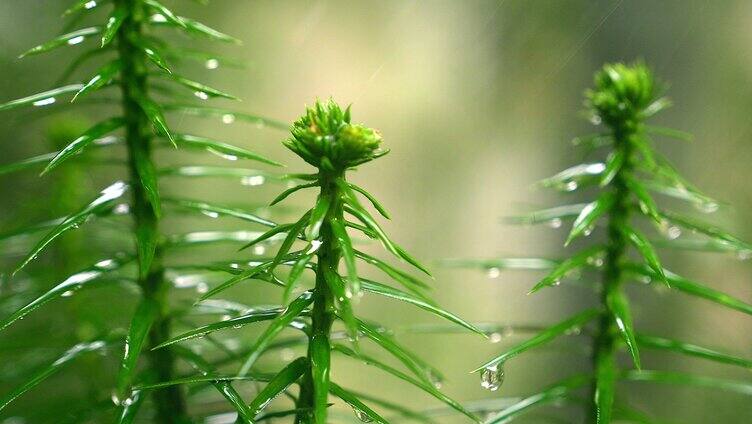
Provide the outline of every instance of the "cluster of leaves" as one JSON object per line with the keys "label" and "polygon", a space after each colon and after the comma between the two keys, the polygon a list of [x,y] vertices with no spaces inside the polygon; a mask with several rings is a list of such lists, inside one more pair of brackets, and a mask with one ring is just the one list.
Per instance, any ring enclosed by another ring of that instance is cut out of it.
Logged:
{"label": "cluster of leaves", "polygon": [[[752,383],[745,381],[731,381],[680,373],[642,369],[639,349],[655,349],[751,369],[752,361],[713,349],[674,339],[641,333],[634,328],[631,309],[622,285],[628,283],[659,285],[750,315],[752,305],[701,283],[680,276],[663,268],[655,247],[705,247],[709,250],[733,251],[746,258],[752,250],[751,245],[710,224],[659,207],[653,196],[657,194],[689,202],[706,212],[718,210],[719,203],[701,192],[679,175],[675,169],[653,146],[652,136],[659,135],[682,139],[690,138],[680,131],[645,124],[646,120],[670,105],[667,99],[658,95],[657,85],[650,70],[642,63],[630,64],[607,64],[595,75],[595,88],[586,92],[586,104],[593,124],[606,126],[602,132],[575,140],[575,144],[584,146],[590,154],[603,155],[606,160],[576,165],[542,181],[542,186],[564,192],[598,189],[597,198],[590,203],[565,205],[538,211],[512,219],[517,223],[546,224],[558,229],[564,221],[574,220],[565,245],[589,234],[602,222],[606,235],[601,243],[590,243],[566,259],[519,258],[479,261],[462,261],[461,266],[480,266],[497,275],[502,269],[548,270],[548,274],[533,287],[531,292],[559,285],[563,280],[574,283],[584,280],[583,275],[601,274],[601,283],[590,287],[601,296],[599,304],[546,328],[542,328],[531,338],[510,348],[479,367],[484,386],[496,389],[503,372],[504,363],[515,356],[546,344],[561,336],[582,333],[591,336],[593,356],[592,374],[572,376],[524,399],[489,418],[488,423],[507,422],[538,406],[557,401],[579,402],[577,391],[591,385],[591,397],[583,402],[592,422],[608,423],[617,418],[631,420],[636,416],[645,417],[614,397],[616,381],[624,380],[708,386],[750,394]],[[703,243],[678,239],[683,229],[706,238]],[[619,365],[616,354],[625,348],[631,357],[632,367]],[[654,227],[657,239],[650,239],[638,225]]]}
{"label": "cluster of leaves", "polygon": [[[145,398],[142,385],[173,377],[175,357],[205,374],[212,373],[212,364],[193,352],[178,349],[154,353],[144,368],[142,351],[169,338],[170,322],[190,321],[191,307],[172,307],[169,302],[169,285],[178,282],[179,276],[171,280],[168,275],[184,272],[174,261],[173,250],[218,241],[247,242],[261,233],[245,231],[199,231],[186,234],[162,234],[157,226],[165,210],[201,215],[233,217],[262,226],[275,225],[251,211],[189,199],[161,196],[158,184],[158,177],[196,177],[265,178],[267,173],[253,169],[196,165],[160,168],[153,162],[152,151],[172,145],[189,150],[205,151],[232,160],[242,159],[278,166],[277,162],[238,146],[200,136],[175,132],[168,127],[166,114],[172,113],[221,118],[223,122],[246,121],[286,130],[286,124],[234,111],[204,106],[199,102],[212,98],[236,99],[233,96],[178,74],[172,66],[198,59],[208,70],[233,62],[202,51],[174,47],[160,36],[162,28],[172,29],[190,37],[234,43],[238,40],[191,19],[176,14],[156,0],[80,0],[64,14],[72,19],[70,26],[78,25],[104,9],[107,15],[103,25],[94,25],[67,32],[27,51],[22,57],[71,48],[93,40],[97,45],[78,56],[60,77],[60,87],[1,104],[0,111],[26,107],[45,107],[69,98],[76,104],[93,104],[115,114],[81,133],[60,150],[13,163],[0,165],[1,175],[45,165],[42,175],[55,171],[62,165],[79,166],[118,163],[114,147],[125,145],[127,152],[128,181],[117,181],[106,187],[90,202],[72,214],[1,234],[2,240],[48,231],[21,261],[14,274],[25,268],[54,241],[66,233],[85,224],[105,226],[119,225],[124,216],[132,217],[132,231],[121,231],[108,242],[110,248],[135,242],[136,248],[111,251],[107,257],[92,258],[92,265],[72,275],[7,316],[0,317],[0,330],[5,329],[47,303],[86,288],[107,284],[124,286],[128,292],[135,287],[142,297],[132,317],[128,331],[112,328],[92,339],[82,340],[49,364],[27,374],[22,384],[11,392],[0,394],[0,411],[74,360],[89,352],[96,351],[118,357],[120,362],[112,400],[95,398],[85,412],[90,415],[99,410],[112,410],[114,401],[121,423],[132,422]],[[155,388],[153,406],[161,422],[179,422],[185,419],[185,405],[181,391]],[[247,409],[228,381],[216,382],[215,386],[240,412]],[[82,83],[68,82],[92,59],[104,57],[104,62]],[[104,93],[118,87],[122,98],[113,100]],[[193,269],[217,271],[216,264],[198,264]],[[214,314],[227,313],[228,307],[215,309]],[[187,96],[173,87],[187,88]],[[104,153],[108,157],[95,157],[94,153]]]}
{"label": "cluster of leaves", "polygon": [[[320,193],[314,206],[293,223],[277,225],[247,244],[246,248],[284,234],[276,255],[237,275],[207,292],[200,300],[207,301],[236,284],[251,279],[265,281],[283,289],[283,306],[251,309],[236,317],[202,326],[175,337],[159,346],[168,346],[198,337],[203,337],[215,331],[263,321],[271,321],[251,347],[238,357],[239,373],[233,377],[267,382],[241,414],[245,423],[261,415],[272,400],[283,394],[293,400],[293,408],[275,414],[296,415],[296,422],[327,423],[328,394],[333,394],[351,406],[361,421],[387,423],[386,419],[365,403],[372,402],[401,415],[426,420],[419,412],[406,409],[366,394],[355,393],[333,382],[329,379],[332,352],[364,362],[416,387],[477,422],[477,418],[460,404],[440,392],[437,387],[443,377],[438,371],[404,347],[380,324],[355,317],[352,304],[365,293],[383,296],[413,305],[479,334],[483,332],[455,315],[439,307],[426,294],[427,284],[416,277],[354,247],[348,228],[379,242],[393,255],[429,275],[427,270],[403,249],[389,238],[358,198],[358,193],[366,198],[381,215],[388,218],[388,214],[375,198],[362,188],[345,180],[345,174],[355,163],[363,163],[383,154],[378,149],[380,138],[375,138],[376,131],[350,123],[349,110],[344,112],[333,101],[326,104],[317,102],[292,128],[293,137],[284,143],[309,162],[336,166],[322,165],[315,174],[297,174],[291,177],[305,182],[281,192],[272,205],[303,189],[318,188]],[[253,367],[261,356],[276,346],[308,345],[307,355],[294,359],[272,376],[253,371]],[[362,351],[358,341],[361,337],[373,342],[400,362],[409,372],[404,372]],[[387,284],[360,277],[355,267],[359,261],[374,267],[404,287],[405,291]],[[315,287],[308,289],[300,287],[301,276],[309,269],[315,276]],[[288,327],[301,332],[303,336],[287,340],[274,340]],[[318,149],[302,147],[304,137],[318,144]],[[290,268],[285,279],[275,274],[281,266]],[[300,388],[297,397],[289,391],[296,383]],[[335,322],[342,322],[343,331],[331,329]],[[344,263],[345,273],[340,275],[340,260]],[[304,244],[298,251],[294,246],[298,241]],[[353,217],[355,222],[345,219],[345,213]],[[342,163],[336,158],[350,158]],[[358,131],[363,137],[352,137]]]}

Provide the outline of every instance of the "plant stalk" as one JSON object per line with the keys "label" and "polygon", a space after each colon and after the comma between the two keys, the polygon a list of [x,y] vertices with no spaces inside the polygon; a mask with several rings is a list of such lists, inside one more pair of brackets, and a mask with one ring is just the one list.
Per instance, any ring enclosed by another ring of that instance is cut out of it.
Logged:
{"label": "plant stalk", "polygon": [[343,220],[343,208],[340,194],[336,183],[337,179],[344,178],[344,174],[327,174],[322,171],[319,178],[320,197],[330,199],[330,206],[319,232],[320,246],[317,252],[317,265],[312,316],[311,334],[309,335],[308,358],[311,366],[303,378],[297,408],[312,409],[313,413],[300,413],[296,419],[296,423],[305,423],[326,424],[327,418],[330,364],[330,335],[333,322],[335,318],[333,301],[334,295],[326,277],[327,269],[332,275],[337,272],[341,256],[340,250],[330,224],[332,220]]}
{"label": "plant stalk", "polygon": [[[621,229],[629,225],[630,206],[629,202],[630,192],[626,182],[626,178],[632,167],[632,149],[629,141],[635,132],[627,129],[614,128],[614,142],[615,149],[623,151],[625,159],[624,163],[613,179],[612,188],[615,201],[609,215],[607,234],[607,249],[602,280],[601,301],[602,313],[594,340],[592,363],[595,377],[592,386],[592,394],[587,423],[598,423],[598,409],[595,397],[597,387],[610,387],[609,393],[613,393],[617,371],[616,356],[620,337],[616,322],[615,313],[611,310],[608,300],[615,293],[621,290],[624,270],[624,262],[627,258],[627,251],[629,242]],[[614,399],[606,400],[601,401],[610,403]],[[605,374],[608,378],[599,378]],[[605,373],[598,372],[606,369]]]}
{"label": "plant stalk", "polygon": [[[139,174],[139,161],[153,168],[152,147],[153,135],[150,122],[136,99],[147,92],[147,67],[144,55],[132,42],[133,37],[141,35],[145,12],[141,4],[135,0],[115,0],[116,6],[127,6],[130,13],[123,23],[117,37],[118,52],[122,65],[120,86],[122,94],[123,111],[126,122],[125,130],[128,153],[128,164],[133,200],[132,209],[136,234],[142,234],[150,231],[157,235],[159,218],[148,199],[146,190],[141,181]],[[149,348],[169,339],[171,324],[168,312],[168,297],[169,287],[164,278],[161,250],[157,248],[147,273],[139,276],[139,282],[144,298],[154,300],[159,306],[159,313],[150,330],[148,352],[151,377],[159,381],[169,381],[174,378],[175,358],[172,349],[159,349],[153,351]],[[162,389],[153,390],[152,395],[156,411],[156,422],[171,424],[175,424],[188,422],[185,399],[180,386],[173,386]]]}

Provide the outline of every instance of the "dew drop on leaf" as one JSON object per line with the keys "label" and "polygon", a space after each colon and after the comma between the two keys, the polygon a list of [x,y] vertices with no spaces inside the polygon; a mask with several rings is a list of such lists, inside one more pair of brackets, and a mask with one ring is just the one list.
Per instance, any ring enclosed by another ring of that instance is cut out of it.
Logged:
{"label": "dew drop on leaf", "polygon": [[500,276],[501,272],[499,268],[497,267],[492,267],[487,270],[487,276],[492,279],[498,278]]}
{"label": "dew drop on leaf", "polygon": [[265,177],[261,175],[256,175],[252,176],[246,176],[241,179],[241,184],[247,186],[257,186],[261,185],[265,183]]}
{"label": "dew drop on leaf", "polygon": [[577,190],[578,186],[577,182],[573,181],[567,181],[563,186],[564,190],[572,192],[571,191]]}
{"label": "dew drop on leaf", "polygon": [[235,115],[231,114],[226,114],[222,115],[221,119],[224,124],[231,124],[235,122]]}
{"label": "dew drop on leaf", "polygon": [[196,97],[202,100],[207,100],[209,97],[207,93],[202,91],[197,91],[193,93]]}
{"label": "dew drop on leaf", "polygon": [[501,364],[497,364],[491,365],[483,369],[481,373],[481,387],[488,390],[492,391],[496,391],[503,384],[505,375],[504,370],[503,363]]}
{"label": "dew drop on leaf", "polygon": [[549,220],[547,223],[548,226],[555,229],[560,228],[562,225],[562,220],[559,218],[556,218]]}
{"label": "dew drop on leaf", "polygon": [[262,255],[265,253],[266,249],[263,245],[255,245],[253,249],[253,254],[258,255]]}
{"label": "dew drop on leaf", "polygon": [[499,343],[502,339],[502,334],[498,332],[494,332],[490,334],[489,335],[489,339],[490,343],[494,343],[492,344]]}
{"label": "dew drop on leaf", "polygon": [[363,411],[358,408],[354,407],[353,406],[353,411],[356,418],[362,422],[367,423],[373,422],[373,419],[367,414]]}
{"label": "dew drop on leaf", "polygon": [[205,64],[206,69],[213,70],[218,68],[219,66],[219,62],[217,59],[211,58],[206,61]]}
{"label": "dew drop on leaf", "polygon": [[666,231],[666,237],[671,240],[677,239],[677,238],[681,236],[682,232],[680,228],[675,226],[670,226]]}

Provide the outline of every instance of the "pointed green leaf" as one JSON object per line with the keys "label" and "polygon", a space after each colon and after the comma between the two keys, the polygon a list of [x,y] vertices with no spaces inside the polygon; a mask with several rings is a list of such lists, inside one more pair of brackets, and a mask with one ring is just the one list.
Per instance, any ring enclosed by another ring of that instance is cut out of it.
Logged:
{"label": "pointed green leaf", "polygon": [[358,277],[355,261],[355,255],[350,238],[344,226],[339,219],[332,219],[330,222],[330,226],[334,235],[343,257],[347,274],[347,280],[350,296],[357,296],[360,290],[360,280]]}
{"label": "pointed green leaf", "polygon": [[162,55],[157,48],[153,43],[144,39],[140,37],[132,37],[132,43],[141,50],[152,63],[169,74],[171,74],[171,71],[165,60]]}
{"label": "pointed green leaf", "polygon": [[338,397],[351,406],[355,410],[364,415],[368,421],[383,424],[389,424],[386,420],[362,402],[354,395],[331,381],[330,388],[331,393]]}
{"label": "pointed green leaf", "polygon": [[92,266],[70,276],[62,282],[18,310],[8,317],[0,321],[0,330],[5,329],[16,321],[23,318],[30,313],[50,301],[62,296],[70,294],[94,283],[107,273],[115,271],[119,269],[133,258],[116,256],[116,257],[101,260]]}
{"label": "pointed green leaf", "polygon": [[655,349],[665,350],[710,360],[716,362],[739,366],[752,369],[752,360],[746,359],[704,347],[676,340],[653,336],[642,334],[636,334],[636,341],[640,346]]}
{"label": "pointed green leaf", "polygon": [[125,119],[118,117],[114,117],[101,122],[90,128],[60,151],[49,163],[42,172],[42,176],[47,173],[72,156],[80,152],[95,140],[125,125]]}
{"label": "pointed green leaf", "polygon": [[140,278],[146,278],[150,271],[152,262],[156,251],[158,235],[157,230],[157,224],[154,217],[144,217],[141,222],[136,228],[136,244],[138,257],[139,271]]}
{"label": "pointed green leaf", "polygon": [[95,74],[75,95],[71,101],[72,102],[81,97],[87,94],[95,91],[110,83],[113,79],[120,71],[122,67],[122,62],[118,59],[113,61],[109,62],[97,70]]}
{"label": "pointed green leaf", "polygon": [[157,1],[155,0],[143,0],[143,3],[152,8],[157,12],[163,16],[167,21],[184,28],[187,28],[186,23],[169,9]]}
{"label": "pointed green leaf", "polygon": [[[699,283],[686,279],[664,269],[664,273],[672,289],[676,289],[690,295],[700,297],[730,308],[747,314],[752,316],[752,305],[734,297],[703,285]],[[638,265],[633,265],[629,269],[639,275],[648,277],[653,279],[658,278],[654,271],[646,267]]]}
{"label": "pointed green leaf", "polygon": [[166,16],[160,18],[153,16],[151,20],[151,24],[161,24],[176,27],[184,28],[188,34],[200,36],[213,40],[214,40],[239,44],[243,43],[238,39],[218,31],[200,22],[181,16],[177,18],[183,25],[164,19]]}
{"label": "pointed green leaf", "polygon": [[162,197],[162,202],[172,204],[181,208],[207,213],[230,216],[246,221],[269,227],[275,227],[278,225],[273,222],[254,214],[241,209],[220,205],[187,199],[179,199],[166,197]]}
{"label": "pointed green leaf", "polygon": [[560,280],[566,276],[569,272],[587,265],[594,258],[602,254],[605,249],[603,246],[594,246],[583,250],[571,257],[561,262],[545,277],[532,288],[529,293],[533,293],[545,287],[557,285]]}
{"label": "pointed green leaf", "polygon": [[240,370],[239,375],[246,375],[257,360],[265,350],[269,343],[286,327],[303,312],[303,310],[313,303],[313,291],[306,291],[299,296],[288,305],[270,324],[262,334],[257,339],[246,360]]}
{"label": "pointed green leaf", "polygon": [[160,107],[155,102],[148,98],[143,96],[138,96],[136,100],[143,111],[152,123],[157,133],[166,137],[177,147],[172,135],[168,127]]}
{"label": "pointed green leaf", "polygon": [[367,279],[362,279],[361,284],[364,291],[377,294],[399,300],[416,306],[463,327],[469,330],[485,337],[486,333],[475,326],[452,313],[430,303],[424,301],[407,293],[389,286]]}
{"label": "pointed green leaf", "polygon": [[[342,189],[343,185],[349,189],[354,190],[360,193],[369,200],[375,209],[386,219],[390,219],[390,216],[383,206],[378,201],[377,199],[364,189],[352,183],[350,183],[340,179],[337,182]],[[354,194],[348,197],[355,198]]]}
{"label": "pointed green leaf", "polygon": [[101,46],[104,47],[112,41],[122,24],[129,15],[131,9],[124,4],[117,4],[108,17],[104,32],[102,37]]}
{"label": "pointed green leaf", "polygon": [[225,290],[244,280],[253,278],[268,272],[268,267],[272,264],[273,260],[269,260],[253,267],[239,274],[217,286],[200,297],[199,301],[205,300],[215,295],[220,292]]}
{"label": "pointed green leaf", "polygon": [[195,95],[201,99],[211,98],[213,97],[224,98],[234,100],[241,100],[234,96],[201,83],[189,79],[175,74],[169,74],[169,79],[174,81],[181,85],[193,90]]}
{"label": "pointed green leaf", "polygon": [[416,295],[428,303],[434,303],[421,291],[430,288],[426,283],[414,277],[408,273],[395,268],[381,260],[356,249],[353,249],[355,256],[363,260],[367,263],[375,266]]}
{"label": "pointed green leaf", "polygon": [[289,188],[285,190],[270,203],[270,206],[274,205],[280,202],[285,199],[290,195],[298,191],[306,188],[317,187],[319,183],[314,182],[312,183],[302,184]]}
{"label": "pointed green leaf", "polygon": [[682,200],[691,202],[699,206],[704,209],[712,210],[717,208],[720,204],[718,201],[694,190],[689,189],[683,186],[675,185],[669,185],[654,181],[643,181],[642,184],[650,190],[660,194]]}
{"label": "pointed green leaf", "polygon": [[545,258],[501,258],[497,259],[446,259],[441,261],[441,264],[448,267],[461,268],[467,268],[474,269],[479,268],[495,275],[496,271],[507,270],[549,270],[558,265],[557,261]]}
{"label": "pointed green leaf", "polygon": [[228,328],[238,328],[247,324],[275,319],[282,312],[282,308],[270,308],[266,309],[254,309],[236,317],[202,326],[176,336],[154,347],[153,350],[160,349],[177,343],[196,338],[203,337],[213,332]]}
{"label": "pointed green leaf", "polygon": [[84,86],[81,84],[71,84],[28,96],[23,98],[18,99],[7,102],[0,105],[0,111],[3,111],[24,106],[35,106],[39,107],[49,105],[55,103],[58,96],[65,94],[74,93],[78,92]]}
{"label": "pointed green leaf", "polygon": [[2,397],[0,397],[0,412],[16,399],[36,386],[61,369],[64,365],[80,356],[80,355],[88,352],[99,351],[106,347],[108,343],[102,339],[90,342],[77,344],[68,350],[60,357],[51,364],[40,370],[28,379],[19,387]]}
{"label": "pointed green leaf", "polygon": [[595,201],[585,206],[574,222],[570,233],[565,243],[565,246],[569,245],[574,239],[584,234],[588,234],[592,229],[598,219],[605,214],[608,213],[614,203],[614,196],[609,192],[603,194]]}
{"label": "pointed green leaf", "polygon": [[125,348],[123,357],[121,361],[117,377],[116,388],[116,392],[119,399],[127,399],[130,395],[131,386],[136,376],[136,369],[139,357],[147,338],[150,328],[159,315],[159,304],[151,298],[145,298],[139,305],[132,318],[128,334],[125,341]]}
{"label": "pointed green leaf", "polygon": [[62,234],[83,224],[89,217],[97,214],[113,206],[116,200],[120,199],[129,187],[125,183],[118,181],[103,190],[96,199],[77,212],[67,217],[39,242],[35,246],[19,265],[13,273],[14,274],[18,272],[30,262],[50,243]]}
{"label": "pointed green leaf", "polygon": [[597,163],[580,164],[569,168],[551,177],[545,179],[537,183],[543,187],[552,188],[562,191],[573,191],[581,187],[592,184],[598,181],[606,168],[604,163],[597,162]]}
{"label": "pointed green leaf", "polygon": [[633,178],[626,178],[626,184],[629,190],[634,194],[638,201],[640,212],[649,217],[657,224],[661,225],[663,221],[659,213],[658,207],[642,183]]}
{"label": "pointed green leaf", "polygon": [[612,290],[607,293],[606,300],[609,310],[613,315],[618,330],[622,336],[632,357],[634,365],[638,369],[642,368],[637,344],[635,340],[635,334],[633,326],[631,313],[628,301],[626,297],[621,290]]}
{"label": "pointed green leaf", "polygon": [[624,150],[616,150],[611,153],[606,161],[605,168],[601,176],[599,185],[603,187],[607,186],[613,179],[621,169],[621,168],[625,161],[626,156]]}
{"label": "pointed green leaf", "polygon": [[752,250],[752,244],[747,243],[715,226],[698,221],[692,219],[673,212],[667,212],[665,211],[661,213],[666,219],[675,224],[690,230],[699,232],[712,238],[728,244],[738,249],[747,251]]}
{"label": "pointed green leaf", "polygon": [[591,379],[588,376],[578,375],[566,379],[549,387],[538,393],[523,399],[488,419],[485,424],[500,424],[510,422],[533,408],[541,406],[565,398],[578,389],[590,383]]}
{"label": "pointed green leaf", "polygon": [[422,381],[427,384],[434,385],[441,381],[443,377],[441,373],[411,352],[408,351],[402,347],[390,336],[380,331],[375,327],[356,318],[357,326],[363,335],[381,347],[392,355],[404,365]]}
{"label": "pointed green leaf", "polygon": [[208,138],[184,134],[174,134],[174,139],[179,145],[187,147],[203,149],[220,156],[232,160],[239,158],[253,160],[275,166],[283,166],[281,163],[267,158],[246,149],[210,139]]}
{"label": "pointed green leaf", "polygon": [[163,168],[158,170],[159,175],[164,176],[168,176],[189,177],[193,178],[202,177],[213,177],[238,179],[241,184],[245,186],[258,186],[262,185],[268,180],[273,180],[278,179],[276,176],[264,171],[254,169],[233,167],[211,166],[178,166]]}
{"label": "pointed green leaf", "polygon": [[263,241],[270,239],[278,234],[286,233],[290,233],[293,228],[295,227],[295,223],[291,224],[280,224],[267,231],[255,239],[241,247],[239,250],[244,250]]}
{"label": "pointed green leaf", "polygon": [[20,160],[16,162],[0,165],[0,175],[2,175],[24,170],[37,166],[41,164],[49,162],[52,159],[59,153],[57,152],[52,152]]}
{"label": "pointed green leaf", "polygon": [[459,412],[465,415],[475,422],[480,422],[478,418],[459,403],[440,392],[434,385],[427,384],[412,377],[374,358],[355,351],[341,344],[336,344],[332,346],[334,351],[344,354],[352,358],[360,360],[369,365],[372,365],[420,389]]}
{"label": "pointed green leaf", "polygon": [[304,357],[299,357],[291,362],[276,374],[269,382],[256,396],[250,403],[249,408],[255,416],[259,414],[278,396],[286,390],[300,378],[308,370],[308,359]]}
{"label": "pointed green leaf", "polygon": [[561,221],[565,219],[572,219],[577,217],[588,204],[572,204],[535,211],[524,215],[511,217],[506,220],[509,222],[515,224],[524,224],[529,225],[545,223],[554,228],[561,226]]}
{"label": "pointed green leaf", "polygon": [[308,211],[291,227],[282,243],[281,244],[276,254],[274,259],[269,267],[268,271],[271,272],[285,259],[291,248],[308,223],[311,215],[311,211]]}
{"label": "pointed green leaf", "polygon": [[475,369],[473,372],[478,372],[488,368],[502,364],[508,360],[526,351],[543,345],[564,334],[569,330],[583,326],[600,314],[596,309],[588,309],[554,325],[548,328],[529,339],[511,348],[505,352]]}
{"label": "pointed green leaf", "polygon": [[674,384],[682,386],[695,386],[718,390],[733,392],[746,395],[752,395],[752,383],[746,381],[732,380],[701,376],[677,372],[645,370],[628,370],[623,373],[622,378],[629,381],[655,382],[669,384]]}
{"label": "pointed green leaf", "polygon": [[331,200],[329,196],[323,196],[319,195],[316,202],[315,206],[312,210],[308,224],[305,230],[305,234],[306,240],[311,241],[318,239],[320,229],[325,219],[330,206]]}
{"label": "pointed green leaf", "polygon": [[102,33],[102,28],[98,26],[94,26],[92,27],[83,28],[69,33],[61,35],[47,42],[32,48],[20,55],[21,58],[50,51],[63,46],[70,45],[77,45],[87,38]]}
{"label": "pointed green leaf", "polygon": [[283,296],[283,303],[287,304],[288,301],[294,289],[299,278],[313,257],[315,250],[312,245],[309,245],[305,253],[300,256],[291,269],[287,281]]}
{"label": "pointed green leaf", "polygon": [[79,11],[96,9],[95,8],[105,2],[101,1],[83,0],[78,0],[64,12],[63,16],[67,16]]}
{"label": "pointed green leaf", "polygon": [[664,283],[669,284],[663,272],[663,269],[657,254],[649,241],[641,234],[632,228],[624,227],[620,230],[638,250],[647,263],[660,278]]}
{"label": "pointed green leaf", "polygon": [[289,130],[290,124],[258,116],[226,109],[192,105],[174,104],[167,104],[163,105],[164,111],[179,113],[202,117],[219,117],[223,123],[230,124],[236,121],[242,121],[252,123],[261,128],[268,127],[285,131]]}
{"label": "pointed green leaf", "polygon": [[671,128],[656,126],[645,126],[646,132],[651,134],[664,136],[684,141],[692,141],[694,137],[691,133],[689,133]]}

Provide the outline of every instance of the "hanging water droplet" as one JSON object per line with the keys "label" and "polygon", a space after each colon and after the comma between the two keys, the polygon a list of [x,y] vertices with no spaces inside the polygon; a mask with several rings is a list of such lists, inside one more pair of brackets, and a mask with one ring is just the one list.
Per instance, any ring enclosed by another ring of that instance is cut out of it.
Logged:
{"label": "hanging water droplet", "polygon": [[202,91],[195,91],[194,94],[196,97],[202,100],[207,100],[209,97],[207,93]]}
{"label": "hanging water droplet", "polygon": [[581,332],[581,328],[577,326],[566,329],[564,335],[579,335]]}
{"label": "hanging water droplet", "polygon": [[358,408],[353,406],[353,411],[356,418],[362,422],[367,423],[373,422],[373,419],[366,413]]}
{"label": "hanging water droplet", "polygon": [[64,292],[60,295],[63,297],[71,297],[74,293],[74,291],[73,290],[69,290]]}
{"label": "hanging water droplet", "polygon": [[54,97],[50,97],[44,99],[33,102],[32,105],[38,107],[44,106],[52,104],[56,102],[56,98]]}
{"label": "hanging water droplet", "polygon": [[559,218],[556,218],[549,220],[547,223],[548,226],[555,229],[560,228],[562,225],[562,220]]}
{"label": "hanging water droplet", "polygon": [[599,125],[602,123],[602,119],[597,115],[593,115],[592,117],[591,115],[590,122],[594,125]]}
{"label": "hanging water droplet", "polygon": [[489,342],[493,344],[498,343],[502,340],[502,334],[498,332],[494,332],[489,335]]}
{"label": "hanging water droplet", "polygon": [[151,21],[157,23],[162,23],[167,22],[167,20],[165,16],[161,14],[158,13],[151,16]]}
{"label": "hanging water droplet", "polygon": [[587,258],[587,263],[592,266],[597,267],[602,267],[604,263],[604,259],[599,255],[595,255]]}
{"label": "hanging water droplet", "polygon": [[88,10],[93,8],[97,6],[97,2],[94,0],[90,0],[84,4],[84,8]]}
{"label": "hanging water droplet", "polygon": [[649,284],[652,282],[652,278],[649,276],[643,275],[638,278],[641,283],[645,284]]}
{"label": "hanging water droplet", "polygon": [[212,59],[208,59],[205,63],[205,67],[210,70],[213,70],[218,68],[219,66],[219,62],[217,59],[211,58]]}
{"label": "hanging water droplet", "polygon": [[67,44],[71,45],[75,45],[81,43],[86,38],[83,36],[77,36],[72,38],[67,41]]}
{"label": "hanging water droplet", "polygon": [[711,213],[716,212],[719,208],[719,204],[715,202],[711,201],[707,201],[696,205],[701,212],[706,213]]}
{"label": "hanging water droplet", "polygon": [[121,203],[116,206],[113,210],[114,214],[117,215],[124,215],[129,213],[129,205],[125,203]]}
{"label": "hanging water droplet", "polygon": [[666,236],[669,240],[673,240],[676,239],[681,236],[682,232],[682,231],[679,227],[675,226],[671,226],[666,229]]}
{"label": "hanging water droplet", "polygon": [[219,213],[213,211],[203,210],[202,209],[201,213],[211,218],[217,218],[219,217]]}
{"label": "hanging water droplet", "polygon": [[492,279],[498,278],[500,276],[501,272],[501,270],[497,267],[492,267],[487,270],[487,276]]}
{"label": "hanging water droplet", "polygon": [[266,249],[263,245],[255,245],[253,249],[253,254],[256,255],[262,255],[265,253]]}
{"label": "hanging water droplet", "polygon": [[591,235],[594,229],[591,225],[590,227],[585,228],[583,232],[583,235],[586,237]]}
{"label": "hanging water droplet", "polygon": [[234,329],[238,329],[242,327],[242,324],[236,324],[232,326]]}
{"label": "hanging water droplet", "polygon": [[255,175],[251,176],[246,176],[241,179],[241,184],[247,186],[258,186],[264,184],[265,180],[265,177],[261,175]]}
{"label": "hanging water droplet", "polygon": [[575,181],[569,181],[565,183],[564,182],[563,189],[570,192],[576,190],[578,187],[578,183]]}
{"label": "hanging water droplet", "polygon": [[505,376],[504,370],[503,363],[491,365],[483,369],[481,373],[481,387],[488,390],[492,391],[496,391],[503,384]]}
{"label": "hanging water droplet", "polygon": [[226,321],[231,319],[232,317],[229,315],[222,315],[221,317],[221,321]]}
{"label": "hanging water droplet", "polygon": [[200,282],[196,284],[196,292],[200,294],[204,294],[204,293],[208,292],[208,285],[204,282]]}
{"label": "hanging water droplet", "polygon": [[223,114],[221,118],[221,119],[224,124],[231,124],[235,122],[235,115],[231,114]]}
{"label": "hanging water droplet", "polygon": [[560,286],[561,284],[561,280],[560,280],[556,279],[558,280],[553,281],[552,285],[555,286]]}

